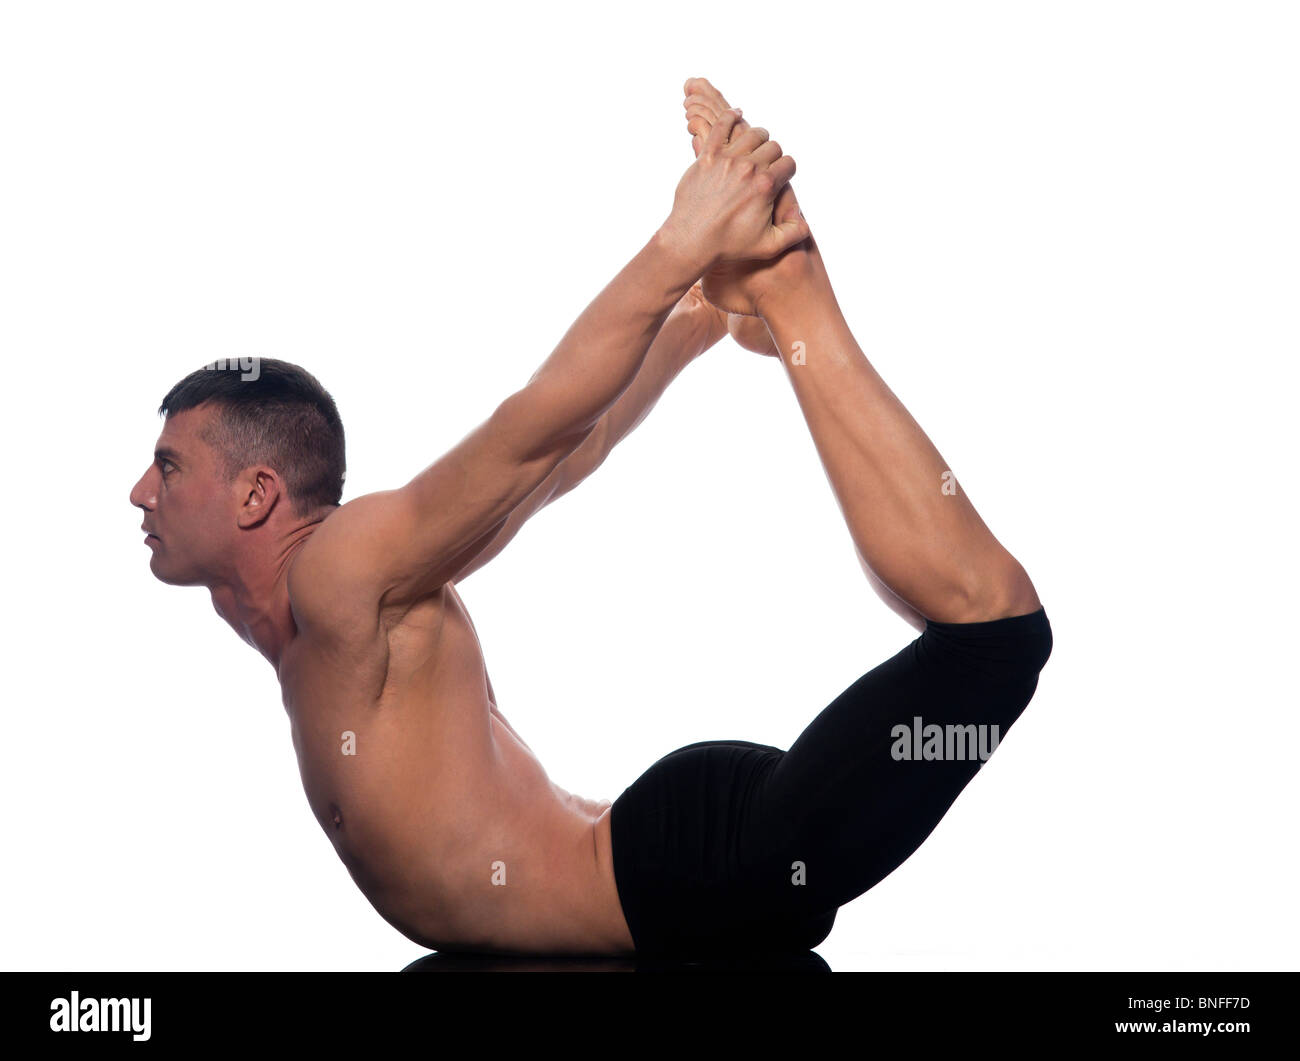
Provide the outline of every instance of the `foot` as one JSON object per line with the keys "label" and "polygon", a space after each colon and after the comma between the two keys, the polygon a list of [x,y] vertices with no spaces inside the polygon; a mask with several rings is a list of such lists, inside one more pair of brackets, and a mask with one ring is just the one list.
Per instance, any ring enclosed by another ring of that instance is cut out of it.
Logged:
{"label": "foot", "polygon": [[[808,271],[811,257],[816,251],[814,237],[810,236],[777,258],[760,262],[732,263],[709,271],[702,280],[704,297],[729,314],[728,328],[735,339],[748,349],[774,356],[778,353],[761,321],[731,321],[731,317],[760,317],[763,297],[802,278]],[[718,90],[705,78],[689,78],[684,85],[687,120],[697,158],[711,127],[729,106]],[[792,217],[802,215],[791,184],[787,183],[774,201],[773,220],[778,224]],[[741,118],[735,128],[742,131],[750,126]]]}
{"label": "foot", "polygon": [[753,352],[775,357],[779,355],[764,320],[760,317],[729,314],[721,310],[705,297],[701,283],[697,281],[671,312],[692,314],[704,322],[705,336],[702,345],[707,350],[728,334],[742,347]]}
{"label": "foot", "polygon": [[746,350],[772,357],[779,357],[779,352],[765,322],[761,317],[736,314],[726,314],[726,329],[736,343]]}
{"label": "foot", "polygon": [[697,281],[679,301],[670,314],[682,313],[690,315],[703,322],[704,336],[702,343],[703,349],[709,349],[729,333],[728,315],[709,302],[703,293],[701,282]]}

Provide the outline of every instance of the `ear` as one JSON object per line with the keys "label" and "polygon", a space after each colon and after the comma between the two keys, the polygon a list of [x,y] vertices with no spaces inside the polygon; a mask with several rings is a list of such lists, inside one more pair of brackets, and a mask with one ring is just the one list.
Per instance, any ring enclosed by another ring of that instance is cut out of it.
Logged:
{"label": "ear", "polygon": [[251,529],[266,521],[285,493],[282,480],[274,470],[266,466],[250,466],[237,477],[235,485],[239,504],[236,524],[242,529]]}

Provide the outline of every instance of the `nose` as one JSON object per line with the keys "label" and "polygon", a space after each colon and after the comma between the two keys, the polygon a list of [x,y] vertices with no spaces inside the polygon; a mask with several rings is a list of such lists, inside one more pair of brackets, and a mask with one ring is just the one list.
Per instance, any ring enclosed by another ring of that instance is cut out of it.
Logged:
{"label": "nose", "polygon": [[156,507],[156,491],[150,481],[152,467],[144,473],[131,490],[129,497],[131,505],[145,509],[150,510]]}

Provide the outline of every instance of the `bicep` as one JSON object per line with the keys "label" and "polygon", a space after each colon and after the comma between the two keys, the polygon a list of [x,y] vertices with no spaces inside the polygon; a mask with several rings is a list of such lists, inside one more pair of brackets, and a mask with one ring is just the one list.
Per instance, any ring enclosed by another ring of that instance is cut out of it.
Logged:
{"label": "bicep", "polygon": [[587,438],[554,468],[546,478],[515,508],[500,528],[492,534],[484,547],[473,551],[468,561],[458,568],[451,580],[459,583],[489,562],[510,543],[529,519],[549,503],[572,489],[603,462],[609,448],[608,436],[609,418],[602,418],[590,432]]}
{"label": "bicep", "polygon": [[364,594],[374,598],[379,607],[408,604],[430,595],[467,568],[475,556],[487,549],[507,524],[514,510],[542,484],[583,438],[561,438],[548,442],[529,441],[525,418],[533,413],[515,394],[443,456],[402,488],[367,495],[350,502],[327,520],[316,534],[329,538],[321,552],[337,557]]}

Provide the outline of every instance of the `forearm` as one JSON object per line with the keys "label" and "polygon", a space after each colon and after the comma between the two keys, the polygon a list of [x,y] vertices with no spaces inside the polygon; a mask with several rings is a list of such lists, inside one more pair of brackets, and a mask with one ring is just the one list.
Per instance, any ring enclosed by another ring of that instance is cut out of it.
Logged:
{"label": "forearm", "polygon": [[683,301],[680,312],[672,312],[652,342],[635,378],[598,422],[588,438],[556,468],[554,489],[547,492],[547,501],[553,500],[575,487],[600,466],[616,446],[642,422],[670,385],[688,364],[717,342],[725,332],[725,326],[715,326],[712,319],[713,313],[706,307],[686,308]]}
{"label": "forearm", "polygon": [[613,448],[641,422],[683,368],[726,334],[725,320],[701,299],[688,295],[677,304],[649,347],[636,377],[575,450],[562,460],[540,484],[512,513],[495,538],[456,574],[455,581],[461,581],[499,554],[532,516],[556,498],[574,488],[602,464]]}
{"label": "forearm", "polygon": [[638,376],[649,349],[677,303],[698,278],[705,263],[690,261],[657,232],[572,324],[559,344],[523,388],[506,399],[511,411],[510,422],[518,443],[527,449],[525,456],[552,450],[565,440],[575,440],[574,449],[585,439]]}

